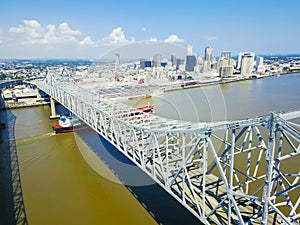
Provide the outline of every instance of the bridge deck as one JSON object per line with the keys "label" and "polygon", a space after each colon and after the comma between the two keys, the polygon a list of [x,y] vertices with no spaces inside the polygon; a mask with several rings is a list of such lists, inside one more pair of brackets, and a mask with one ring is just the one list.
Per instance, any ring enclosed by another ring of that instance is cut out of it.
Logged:
{"label": "bridge deck", "polygon": [[[38,82],[38,87],[50,95],[66,107],[114,145],[174,197],[200,220],[208,225],[210,221],[219,225],[227,224],[231,218],[231,223],[272,224],[273,220],[283,221],[287,224],[299,223],[300,213],[300,198],[291,200],[290,195],[300,190],[300,173],[296,171],[281,171],[280,162],[300,155],[300,132],[291,127],[299,126],[286,121],[300,116],[300,112],[292,112],[284,115],[272,113],[264,116],[236,121],[224,121],[208,123],[202,122],[188,122],[168,119],[143,113],[136,115],[131,115],[134,109],[86,90],[78,86],[71,77],[54,69],[49,72],[43,81]],[[246,152],[245,168],[241,172],[234,165],[236,155]],[[249,192],[239,189],[240,179],[236,174],[241,173],[246,183],[242,188],[254,187],[254,191]],[[204,160],[207,153],[212,155],[213,165],[206,165],[208,160]],[[283,204],[287,204],[288,212],[286,217],[280,209]],[[217,153],[215,141],[223,145],[222,152]],[[288,144],[292,152],[282,150]],[[262,175],[257,175],[258,168]],[[277,202],[276,206],[271,202]],[[258,186],[256,181],[261,182]],[[254,154],[255,159],[251,160]],[[227,170],[222,166],[226,166]]]}

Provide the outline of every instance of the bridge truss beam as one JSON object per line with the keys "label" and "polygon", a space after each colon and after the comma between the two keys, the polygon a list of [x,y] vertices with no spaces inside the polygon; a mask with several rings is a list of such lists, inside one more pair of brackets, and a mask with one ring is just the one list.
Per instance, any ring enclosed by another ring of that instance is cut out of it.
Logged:
{"label": "bridge truss beam", "polygon": [[299,224],[300,210],[300,200],[299,196],[300,176],[299,168],[289,166],[299,161],[300,145],[300,127],[299,122],[292,120],[300,116],[299,111],[282,114],[272,114],[255,118],[229,122],[225,121],[213,123],[194,123],[167,119],[137,111],[127,106],[100,96],[78,86],[69,75],[55,71],[48,72],[45,79],[36,82],[37,87],[51,96],[109,141],[176,199],[201,221],[206,224],[214,223],[219,224],[278,224]]}

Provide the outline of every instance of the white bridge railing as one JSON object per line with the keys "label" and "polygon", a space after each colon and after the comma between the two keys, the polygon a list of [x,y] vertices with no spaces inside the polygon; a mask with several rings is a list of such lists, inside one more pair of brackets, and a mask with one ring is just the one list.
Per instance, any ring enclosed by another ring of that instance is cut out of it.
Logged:
{"label": "white bridge railing", "polygon": [[300,126],[296,120],[288,121],[300,116],[300,111],[291,112],[286,114],[272,114],[256,118],[229,122],[225,121],[214,123],[196,123],[165,119],[157,116],[144,113],[133,113],[134,109],[114,101],[103,98],[78,86],[70,76],[49,70],[44,80],[36,81],[38,87],[68,109],[109,141],[176,199],[201,221],[206,224],[214,223],[219,224],[299,224],[300,210],[300,200],[299,195],[300,187],[300,174],[298,165],[300,152]]}

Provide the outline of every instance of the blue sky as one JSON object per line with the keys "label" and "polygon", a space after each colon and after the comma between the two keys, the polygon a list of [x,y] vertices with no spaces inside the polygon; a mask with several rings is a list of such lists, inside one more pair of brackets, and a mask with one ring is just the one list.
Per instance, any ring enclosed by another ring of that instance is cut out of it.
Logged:
{"label": "blue sky", "polygon": [[121,45],[144,41],[173,43],[180,46],[192,45],[195,55],[203,55],[205,46],[214,46],[216,56],[223,50],[228,50],[235,54],[241,51],[253,51],[259,54],[300,53],[300,41],[299,16],[300,0],[255,0],[249,1],[233,0],[221,1],[181,0],[163,1],[153,0],[125,1],[107,0],[63,1],[59,0],[43,1],[24,1],[10,0],[1,3],[0,12],[0,58],[99,58],[106,52]]}

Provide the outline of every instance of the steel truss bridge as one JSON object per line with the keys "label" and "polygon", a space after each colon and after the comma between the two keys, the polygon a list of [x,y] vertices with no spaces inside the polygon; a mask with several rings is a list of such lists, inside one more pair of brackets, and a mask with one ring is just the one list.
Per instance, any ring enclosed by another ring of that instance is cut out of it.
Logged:
{"label": "steel truss bridge", "polygon": [[271,113],[267,115],[255,118],[236,121],[228,121],[205,123],[189,122],[167,119],[141,112],[135,109],[112,100],[104,98],[78,86],[71,76],[50,68],[44,80],[36,81],[38,88],[46,93],[68,109],[110,142],[170,194],[184,206],[204,224],[299,224],[300,218],[300,174],[299,170],[300,148],[300,126],[295,119],[300,117],[300,111],[296,111],[280,114]]}

